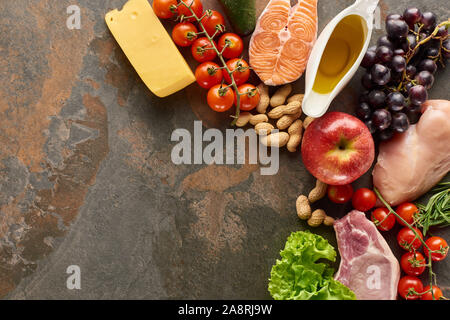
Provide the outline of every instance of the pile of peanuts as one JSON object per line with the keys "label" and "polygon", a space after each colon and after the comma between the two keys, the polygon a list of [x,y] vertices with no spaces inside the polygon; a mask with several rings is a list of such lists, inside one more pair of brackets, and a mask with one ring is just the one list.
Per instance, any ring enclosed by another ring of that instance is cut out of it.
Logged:
{"label": "pile of peanuts", "polygon": [[[315,119],[308,116],[303,122],[300,118],[302,114],[302,108],[303,94],[295,94],[289,97],[292,91],[291,84],[284,85],[278,89],[272,97],[269,96],[269,90],[267,86],[262,83],[258,87],[260,95],[260,102],[256,108],[257,114],[252,114],[248,112],[241,113],[236,123],[237,127],[243,127],[249,124],[253,125],[257,134],[261,136],[261,143],[266,146],[282,147],[286,146],[289,152],[296,152],[297,149],[301,142],[303,130]],[[271,132],[276,129],[280,130],[274,134]],[[270,104],[271,110],[267,112]],[[272,120],[273,123],[268,122]]]}
{"label": "pile of peanuts", "polygon": [[327,215],[323,209],[317,209],[312,212],[310,204],[311,204],[323,198],[327,191],[327,184],[317,179],[315,188],[310,191],[308,197],[301,195],[297,198],[296,203],[297,214],[299,218],[303,220],[307,220],[308,225],[312,227],[319,227],[322,223],[326,226],[333,226],[335,219]]}

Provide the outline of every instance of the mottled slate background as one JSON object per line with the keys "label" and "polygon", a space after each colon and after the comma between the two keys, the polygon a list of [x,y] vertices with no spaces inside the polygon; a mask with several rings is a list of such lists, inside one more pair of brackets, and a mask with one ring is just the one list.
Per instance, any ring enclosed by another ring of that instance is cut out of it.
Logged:
{"label": "mottled slate background", "polygon": [[[268,298],[267,281],[270,269],[290,232],[306,228],[305,224],[296,218],[294,206],[297,195],[311,189],[314,181],[301,164],[300,155],[282,152],[279,175],[261,176],[257,165],[229,166],[175,166],[170,160],[172,130],[179,128],[193,129],[193,120],[201,119],[206,127],[227,128],[229,121],[226,116],[212,113],[205,104],[202,91],[195,85],[166,99],[160,99],[151,94],[138,77],[107,29],[103,19],[106,12],[124,4],[125,0],[90,1],[86,0],[18,0],[0,2],[0,296],[12,299],[209,298]],[[380,0],[381,17],[393,12],[402,12],[406,6],[413,5],[436,12],[442,20],[449,17],[448,1],[442,0],[424,1]],[[348,0],[319,0],[319,24],[320,30],[335,15],[354,1]],[[358,75],[335,101],[332,109],[352,111],[360,89]],[[438,74],[431,98],[449,99],[448,70]],[[70,30],[66,27],[67,7],[73,3],[81,7],[81,30]],[[70,265],[80,265],[82,290],[68,290],[66,268]],[[450,292],[449,259],[436,265],[439,284]],[[318,206],[325,207],[330,215],[341,217],[349,209],[342,206],[330,206],[323,200]],[[322,227],[316,230],[335,244],[333,231]],[[367,176],[354,185],[365,185],[371,180]],[[208,0],[205,7],[217,7],[216,1]],[[260,12],[267,1],[256,0]],[[449,232],[438,231],[443,235],[449,240]],[[302,79],[296,86],[299,91],[303,86]],[[383,33],[376,30],[375,38]]]}

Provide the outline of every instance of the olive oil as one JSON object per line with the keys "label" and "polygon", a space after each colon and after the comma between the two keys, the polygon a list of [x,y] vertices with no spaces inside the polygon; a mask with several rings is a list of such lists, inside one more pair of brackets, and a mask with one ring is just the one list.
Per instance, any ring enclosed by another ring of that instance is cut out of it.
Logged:
{"label": "olive oil", "polygon": [[315,81],[312,90],[322,94],[327,94],[331,92],[353,65],[360,54],[364,44],[367,32],[366,24],[362,17],[358,15],[350,15],[342,19],[335,28],[328,41],[320,62]]}

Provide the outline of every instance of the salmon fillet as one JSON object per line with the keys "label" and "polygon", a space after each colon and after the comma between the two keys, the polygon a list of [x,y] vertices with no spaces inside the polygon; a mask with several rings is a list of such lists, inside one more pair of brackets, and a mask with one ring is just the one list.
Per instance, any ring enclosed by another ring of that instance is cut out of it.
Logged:
{"label": "salmon fillet", "polygon": [[267,85],[275,86],[290,83],[298,79],[303,73],[306,67],[309,56],[317,36],[317,0],[299,0],[295,6],[291,7],[290,0],[271,0],[259,18],[254,32],[250,41],[250,47],[249,52],[250,60],[250,65],[262,81]]}

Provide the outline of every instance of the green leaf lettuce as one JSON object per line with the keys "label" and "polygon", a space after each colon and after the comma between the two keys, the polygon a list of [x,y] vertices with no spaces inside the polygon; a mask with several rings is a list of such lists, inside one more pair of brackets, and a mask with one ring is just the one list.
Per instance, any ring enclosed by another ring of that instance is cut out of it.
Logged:
{"label": "green leaf lettuce", "polygon": [[291,234],[288,239],[284,249],[280,252],[281,260],[277,260],[271,271],[271,277],[269,281],[269,292],[275,300],[356,300],[355,294],[351,290],[341,283],[333,279],[334,270],[326,262],[317,262],[320,258],[324,261],[328,260],[332,262],[336,261],[336,250],[321,236],[308,232],[299,231]]}

